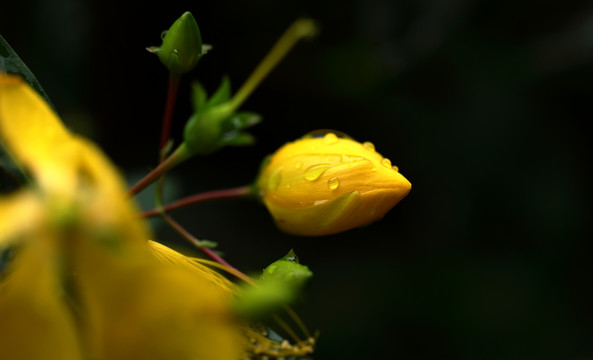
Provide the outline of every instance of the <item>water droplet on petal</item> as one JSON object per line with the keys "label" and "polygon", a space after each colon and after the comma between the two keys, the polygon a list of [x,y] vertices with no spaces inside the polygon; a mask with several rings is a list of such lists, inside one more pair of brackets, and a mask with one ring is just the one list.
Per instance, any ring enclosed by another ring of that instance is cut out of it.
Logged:
{"label": "water droplet on petal", "polygon": [[309,181],[313,181],[318,179],[323,173],[331,167],[330,165],[324,164],[320,164],[318,165],[314,165],[310,167],[305,171],[304,178]]}
{"label": "water droplet on petal", "polygon": [[275,273],[277,269],[278,266],[276,265],[270,265],[267,270],[268,273],[271,274]]}
{"label": "water droplet on petal", "polygon": [[381,164],[385,167],[387,168],[391,168],[392,166],[391,161],[387,158],[385,158],[381,160]]}
{"label": "water droplet on petal", "polygon": [[267,185],[268,189],[269,190],[275,190],[279,186],[281,179],[281,172],[282,168],[281,167],[277,169],[270,175]]}
{"label": "water droplet on petal", "polygon": [[375,147],[373,143],[367,141],[362,144],[364,148],[365,148],[370,151],[375,151]]}
{"label": "water droplet on petal", "polygon": [[333,177],[328,180],[328,187],[332,190],[336,190],[339,186],[339,180],[337,177]]}
{"label": "water droplet on petal", "polygon": [[374,172],[377,171],[377,167],[373,166],[371,170],[372,171]]}
{"label": "water droplet on petal", "polygon": [[295,168],[298,169],[302,168],[303,164],[302,162],[296,162],[295,164]]}
{"label": "water droplet on petal", "polygon": [[367,159],[363,157],[359,156],[343,154],[342,153],[341,160],[344,164],[345,163],[361,161],[366,161]]}
{"label": "water droplet on petal", "polygon": [[165,37],[168,31],[169,30],[165,30],[161,32],[161,40],[164,40]]}
{"label": "water droplet on petal", "polygon": [[393,165],[392,168],[394,170],[397,172],[399,172],[399,170],[398,166]]}
{"label": "water droplet on petal", "polygon": [[338,138],[336,134],[332,133],[327,133],[323,138],[323,142],[327,145],[331,145],[336,143],[338,142]]}

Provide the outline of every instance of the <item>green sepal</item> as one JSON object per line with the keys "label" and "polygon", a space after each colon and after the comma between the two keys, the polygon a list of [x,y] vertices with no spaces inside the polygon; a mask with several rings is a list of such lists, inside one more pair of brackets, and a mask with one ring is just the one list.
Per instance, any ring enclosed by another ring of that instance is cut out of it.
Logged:
{"label": "green sepal", "polygon": [[192,93],[191,97],[192,105],[195,112],[199,111],[197,110],[203,108],[207,100],[207,93],[204,87],[197,81],[193,82],[192,83]]}
{"label": "green sepal", "polygon": [[262,121],[261,116],[252,112],[235,112],[230,103],[231,93],[230,80],[225,75],[218,88],[210,98],[202,85],[198,82],[192,83],[192,93],[191,98],[194,112],[186,124],[184,131],[184,138],[187,148],[194,154],[207,155],[225,146],[244,146],[251,145],[256,141],[252,135],[241,131]]}
{"label": "green sepal", "polygon": [[208,108],[216,106],[228,101],[231,95],[231,87],[229,78],[226,76],[224,76],[218,88],[210,98],[207,102],[206,107]]}
{"label": "green sepal", "polygon": [[232,132],[234,133],[225,133],[219,142],[223,146],[249,146],[255,144],[255,137],[248,133],[238,133]]}
{"label": "green sepal", "polygon": [[252,112],[240,112],[234,114],[228,118],[223,121],[222,126],[224,132],[242,130],[253,126],[261,122],[262,118],[259,114]]}

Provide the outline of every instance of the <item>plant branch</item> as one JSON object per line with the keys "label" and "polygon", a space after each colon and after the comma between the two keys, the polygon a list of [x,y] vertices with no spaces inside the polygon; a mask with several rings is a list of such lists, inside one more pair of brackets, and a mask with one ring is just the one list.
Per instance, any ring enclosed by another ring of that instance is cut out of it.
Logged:
{"label": "plant branch", "polygon": [[163,122],[162,127],[160,148],[159,148],[161,155],[160,154],[161,160],[164,155],[162,153],[169,141],[170,133],[176,100],[180,82],[180,76],[178,75],[170,74],[169,79],[169,83],[166,102],[165,111],[163,117]]}
{"label": "plant branch", "polygon": [[285,56],[294,46],[299,40],[305,37],[313,36],[317,31],[315,24],[311,19],[299,19],[292,24],[285,32],[262,61],[256,68],[230,101],[230,107],[234,110],[238,109],[241,104],[246,100],[253,91],[270,72]]}
{"label": "plant branch", "polygon": [[177,150],[162,162],[154,169],[142,179],[139,181],[128,190],[128,196],[134,196],[140,192],[155,181],[162,175],[180,163],[188,159],[191,155],[187,148],[182,143]]}
{"label": "plant branch", "polygon": [[252,192],[251,187],[249,185],[240,187],[228,189],[210,191],[197,194],[177,200],[161,207],[162,209],[157,208],[140,213],[142,217],[147,218],[160,215],[162,210],[163,210],[168,212],[179,208],[198,203],[215,200],[231,198],[237,198],[249,196]]}
{"label": "plant branch", "polygon": [[195,246],[200,249],[203,253],[215,262],[224,266],[232,273],[239,278],[247,282],[253,279],[248,276],[244,274],[237,269],[231,265],[219,255],[211,249],[202,245],[200,241],[192,235],[178,223],[168,215],[162,211],[161,215],[166,222],[176,231],[182,236]]}

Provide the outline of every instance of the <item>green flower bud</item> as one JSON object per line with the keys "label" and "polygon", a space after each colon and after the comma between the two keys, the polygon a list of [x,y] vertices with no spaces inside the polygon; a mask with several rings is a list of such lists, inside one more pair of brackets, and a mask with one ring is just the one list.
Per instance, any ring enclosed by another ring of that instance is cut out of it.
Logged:
{"label": "green flower bud", "polygon": [[307,283],[306,282],[314,275],[307,266],[300,264],[298,258],[292,250],[283,258],[274,262],[264,269],[259,281],[278,281],[298,290]]}
{"label": "green flower bud", "polygon": [[277,311],[283,306],[293,303],[301,294],[305,286],[313,275],[307,266],[300,264],[298,258],[292,250],[288,254],[281,259],[274,262],[264,269],[256,286],[244,287],[239,298],[235,304],[235,311],[239,314],[247,318],[253,319],[262,318]]}
{"label": "green flower bud", "polygon": [[179,75],[187,72],[194,68],[203,54],[203,46],[199,28],[193,16],[190,12],[184,12],[173,24],[165,34],[163,38],[163,42],[160,48],[154,47],[147,49],[151,52],[156,53],[161,61],[172,74]]}

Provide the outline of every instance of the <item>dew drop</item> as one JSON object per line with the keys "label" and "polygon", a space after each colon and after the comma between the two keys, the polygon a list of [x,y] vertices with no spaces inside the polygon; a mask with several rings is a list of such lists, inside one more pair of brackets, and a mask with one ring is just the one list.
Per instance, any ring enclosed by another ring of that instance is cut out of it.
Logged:
{"label": "dew drop", "polygon": [[365,158],[360,156],[356,156],[352,155],[342,154],[341,157],[341,161],[344,163],[346,163],[355,162],[368,160]]}
{"label": "dew drop", "polygon": [[364,148],[365,148],[370,151],[375,151],[375,147],[373,143],[367,141],[362,144]]}
{"label": "dew drop", "polygon": [[298,169],[302,168],[303,164],[302,162],[296,162],[295,164],[295,168]]}
{"label": "dew drop", "polygon": [[323,142],[327,145],[331,145],[336,143],[338,142],[338,138],[336,134],[332,133],[327,133],[323,138]]}
{"label": "dew drop", "polygon": [[323,173],[331,167],[330,165],[324,164],[320,164],[318,165],[314,165],[310,167],[305,171],[304,178],[309,181],[313,181],[318,179]]}
{"label": "dew drop", "polygon": [[278,266],[276,265],[270,265],[267,270],[268,273],[270,274],[274,274],[276,271]]}
{"label": "dew drop", "polygon": [[336,190],[339,186],[339,180],[337,177],[333,177],[328,180],[328,187],[332,190]]}
{"label": "dew drop", "polygon": [[392,168],[394,170],[397,172],[399,172],[399,170],[398,166],[393,165]]}
{"label": "dew drop", "polygon": [[381,164],[385,167],[387,168],[391,168],[392,166],[391,161],[387,158],[385,158],[381,160]]}
{"label": "dew drop", "polygon": [[280,183],[281,179],[281,172],[282,168],[277,168],[270,176],[267,184],[268,190],[273,190],[277,189]]}

